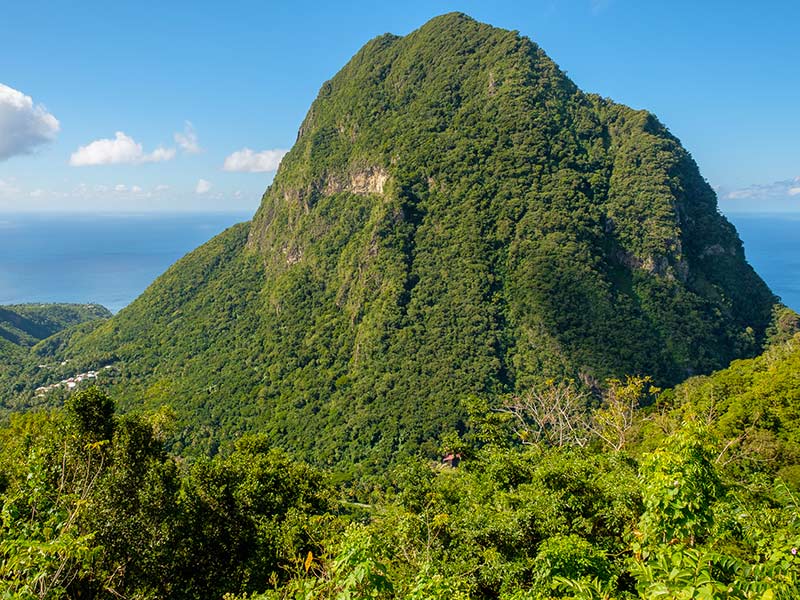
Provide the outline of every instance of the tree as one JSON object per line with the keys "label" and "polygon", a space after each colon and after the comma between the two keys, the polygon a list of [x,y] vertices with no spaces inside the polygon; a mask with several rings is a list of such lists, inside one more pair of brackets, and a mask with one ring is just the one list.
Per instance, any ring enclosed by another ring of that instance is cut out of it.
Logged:
{"label": "tree", "polygon": [[65,401],[65,409],[68,421],[72,424],[77,435],[82,439],[92,442],[112,439],[114,427],[114,403],[109,396],[95,386],[86,389],[76,392]]}
{"label": "tree", "polygon": [[543,386],[534,387],[521,396],[516,396],[505,402],[498,411],[513,416],[514,429],[523,444],[544,443],[551,446],[560,447],[566,445],[585,446],[589,440],[589,419],[588,414],[589,394],[578,390],[573,382],[561,382],[557,384],[550,380]]}
{"label": "tree", "polygon": [[658,390],[651,385],[652,381],[650,377],[628,376],[624,382],[618,379],[607,380],[607,388],[601,407],[594,412],[591,419],[591,431],[600,438],[607,447],[616,452],[622,450],[629,441],[629,436],[634,424],[635,415],[643,400],[649,395],[655,394]]}
{"label": "tree", "polygon": [[2,525],[0,529],[0,595],[5,598],[42,598],[55,599],[64,597],[72,584],[91,572],[93,563],[100,551],[95,542],[93,532],[85,529],[82,524],[90,498],[95,489],[97,481],[104,468],[104,442],[90,442],[77,452],[68,442],[52,446],[36,445],[29,450],[21,478],[15,486],[5,494],[2,506]]}

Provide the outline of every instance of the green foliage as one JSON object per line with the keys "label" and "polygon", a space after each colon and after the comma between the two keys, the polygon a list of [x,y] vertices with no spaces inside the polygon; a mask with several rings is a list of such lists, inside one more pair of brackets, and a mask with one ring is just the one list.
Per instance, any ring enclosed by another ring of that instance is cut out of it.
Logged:
{"label": "green foliage", "polygon": [[108,319],[113,315],[102,306],[94,304],[21,304],[0,306],[0,337],[20,346],[30,347],[39,341],[49,337],[60,331],[76,325],[98,319]]}
{"label": "green foliage", "polygon": [[[716,197],[678,141],[652,115],[582,93],[534,43],[517,35],[450,13],[401,38],[387,34],[368,43],[319,93],[252,222],[234,226],[175,264],[130,306],[111,319],[101,307],[23,306],[0,308],[0,376],[6,408],[64,404],[59,410],[12,414],[0,432],[0,595],[10,598],[124,598],[292,600],[432,599],[787,599],[800,597],[800,380],[798,315],[781,306],[746,262],[736,231],[716,210]],[[112,363],[106,382],[116,402],[98,387],[44,399],[28,393],[38,385]],[[731,359],[751,356],[767,341],[767,352],[659,394],[656,387],[724,367]],[[461,455],[456,469],[439,462],[442,451]],[[340,471],[332,476],[293,455]]]}
{"label": "green foliage", "polygon": [[114,426],[113,418],[114,412],[114,404],[110,397],[95,387],[75,393],[65,402],[65,411],[67,418],[80,440],[88,442],[110,441],[112,437]]}
{"label": "green foliage", "polygon": [[759,357],[748,360],[735,361],[726,369],[709,376],[692,378],[661,395],[658,402],[650,411],[650,419],[644,423],[639,434],[644,448],[649,448],[663,440],[663,432],[675,430],[685,421],[693,420],[707,423],[712,436],[720,441],[714,460],[732,477],[746,477],[758,472],[771,477],[781,471],[787,481],[798,482],[797,478],[792,475],[800,464],[800,388],[797,375],[800,370],[800,334],[796,334],[792,339],[772,346]]}
{"label": "green foliage", "polygon": [[357,528],[352,528],[345,532],[340,554],[334,559],[332,564],[334,592],[336,600],[366,600],[372,598],[379,598],[392,593],[393,587],[387,576],[387,568],[376,555],[374,547],[376,543]]}
{"label": "green foliage", "polygon": [[32,446],[24,442],[16,456],[25,455],[22,464],[2,497],[2,528],[0,532],[0,590],[6,598],[67,598],[67,590],[75,580],[88,574],[100,550],[94,543],[95,532],[85,530],[81,524],[103,466],[103,449],[101,443],[57,446],[44,440]]}
{"label": "green foliage", "polygon": [[25,487],[6,497],[2,509],[2,534],[0,538],[0,592],[4,597],[23,598],[63,598],[67,587],[75,577],[87,572],[98,551],[94,546],[92,533],[81,533],[76,523],[82,508],[83,494],[75,491],[66,499],[47,492],[47,478],[43,464],[33,455],[30,462],[31,469],[27,475]]}
{"label": "green foliage", "polygon": [[[358,487],[333,489],[324,473],[272,447],[266,435],[244,436],[212,457],[189,462],[172,458],[164,447],[172,416],[170,410],[120,416],[108,413],[114,402],[94,388],[75,394],[61,411],[17,415],[0,433],[0,515],[0,586],[8,598],[157,598],[184,600],[214,597],[230,600],[416,599],[537,600],[555,598],[606,600],[674,598],[788,600],[800,594],[800,501],[789,483],[767,479],[763,471],[733,469],[718,460],[723,442],[708,433],[725,414],[703,426],[685,423],[648,453],[635,445],[602,453],[599,438],[587,446],[469,442],[470,436],[449,435],[448,448],[459,447],[465,457],[457,469],[411,457],[397,463],[391,477],[369,490],[369,504],[354,502],[346,495]],[[615,397],[639,399],[647,381],[640,378],[610,384]],[[511,430],[502,420],[488,431]],[[747,479],[731,479],[727,473],[747,473]]]}
{"label": "green foliage", "polygon": [[640,597],[646,600],[654,600],[662,598],[713,600],[718,598],[745,599],[756,598],[766,600],[796,598],[800,588],[800,563],[790,551],[784,550],[769,557],[765,562],[755,565],[705,549],[690,548],[680,544],[673,546],[662,546],[647,563],[635,563],[632,570],[638,581],[637,587]]}
{"label": "green foliage", "polygon": [[199,461],[183,479],[178,499],[181,508],[176,555],[176,570],[172,582],[176,594],[186,598],[203,597],[213,592],[220,596],[227,591],[258,591],[269,580],[280,575],[281,569],[290,565],[297,555],[306,555],[302,550],[317,549],[307,531],[316,522],[309,519],[310,515],[318,515],[328,508],[328,489],[321,474],[308,466],[294,461],[281,451],[272,449],[263,436],[242,438],[232,453],[209,461]]}
{"label": "green foliage", "polygon": [[796,333],[800,332],[800,315],[787,307],[783,306],[776,306],[773,310],[772,322],[766,332],[767,340],[770,345],[777,345],[789,341]]}
{"label": "green foliage", "polygon": [[642,480],[644,511],[639,525],[642,544],[645,548],[651,544],[668,544],[679,543],[692,546],[706,534],[713,521],[712,505],[718,493],[719,483],[712,462],[711,445],[704,439],[708,432],[688,425],[669,438],[664,446],[645,457],[640,466],[640,476]]}
{"label": "green foliage", "polygon": [[603,552],[588,541],[576,535],[572,534],[567,536],[559,535],[548,538],[540,544],[538,553],[535,560],[536,566],[535,581],[550,583],[563,579],[576,580],[596,580],[607,582],[612,579],[613,569]]}
{"label": "green foliage", "polygon": [[[705,439],[708,432],[689,424],[669,438],[663,447],[644,458],[641,469],[645,510],[635,535],[634,557],[630,565],[641,598],[711,599],[720,598],[795,598],[800,591],[800,562],[796,559],[799,536],[797,505],[792,496],[783,499],[784,506],[777,509],[768,507],[763,499],[743,501],[732,485],[724,490],[712,461],[711,445]],[[738,541],[733,546],[727,542],[732,537]],[[734,518],[726,517],[726,511],[733,511]],[[776,519],[776,513],[785,517]]]}
{"label": "green foliage", "polygon": [[113,416],[113,402],[96,388],[74,394],[65,408],[49,415],[34,413],[13,419],[9,428],[0,430],[2,526],[0,532],[0,588],[6,597],[27,598],[117,597],[199,599],[234,592],[264,591],[270,581],[279,581],[296,556],[310,551],[319,552],[319,541],[312,536],[330,520],[330,489],[321,473],[273,448],[261,437],[242,438],[231,451],[181,470],[177,461],[167,455],[164,445],[164,414]]}
{"label": "green foliage", "polygon": [[5,412],[4,408],[14,405],[13,398],[29,401],[35,388],[57,370],[56,365],[49,365],[45,368],[40,367],[41,360],[34,354],[41,343],[44,347],[53,348],[54,338],[68,339],[78,331],[85,333],[112,316],[108,310],[97,304],[22,304],[0,306],[0,414]]}

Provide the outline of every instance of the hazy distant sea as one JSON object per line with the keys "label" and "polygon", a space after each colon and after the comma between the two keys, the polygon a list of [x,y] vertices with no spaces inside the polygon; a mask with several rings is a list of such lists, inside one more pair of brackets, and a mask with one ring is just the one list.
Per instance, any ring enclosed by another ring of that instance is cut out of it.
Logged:
{"label": "hazy distant sea", "polygon": [[250,219],[251,214],[199,214],[163,215],[140,216],[36,216],[0,215],[0,304],[35,302],[57,302],[98,303],[115,312],[127,305],[174,262],[231,225]]}
{"label": "hazy distant sea", "polygon": [[[182,215],[116,216],[0,216],[0,304],[31,302],[97,302],[115,312],[127,305],[175,261],[229,226],[250,218],[250,214],[186,214]],[[787,305],[800,312],[800,214],[760,215],[739,213],[728,215],[743,239],[748,260]]]}

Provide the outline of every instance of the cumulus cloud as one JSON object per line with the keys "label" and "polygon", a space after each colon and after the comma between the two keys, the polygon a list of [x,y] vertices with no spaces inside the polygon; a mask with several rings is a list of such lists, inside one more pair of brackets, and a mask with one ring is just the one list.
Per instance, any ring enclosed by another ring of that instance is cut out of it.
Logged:
{"label": "cumulus cloud", "polygon": [[186,120],[183,133],[179,132],[174,134],[174,140],[185,153],[198,153],[202,151],[202,149],[199,144],[196,132],[191,122]]}
{"label": "cumulus cloud", "polygon": [[87,145],[79,147],[71,156],[69,164],[73,166],[86,166],[116,164],[137,164],[166,161],[174,158],[176,152],[174,148],[166,148],[160,147],[150,153],[145,153],[141,145],[123,132],[117,131],[114,139],[102,139],[94,141]]}
{"label": "cumulus cloud", "polygon": [[266,150],[257,153],[248,148],[244,148],[231,154],[225,159],[223,167],[224,171],[249,172],[265,172],[276,171],[283,157],[288,151],[281,149]]}
{"label": "cumulus cloud", "polygon": [[793,187],[789,189],[788,192],[790,196],[800,195],[800,187]]}
{"label": "cumulus cloud", "polygon": [[35,105],[31,97],[6,85],[0,84],[0,161],[6,160],[12,156],[31,153],[37,146],[53,140],[60,129],[59,121],[40,104]]}
{"label": "cumulus cloud", "polygon": [[170,160],[175,157],[176,152],[174,148],[167,148],[159,147],[148,155],[144,155],[142,162],[157,162],[166,161]]}
{"label": "cumulus cloud", "polygon": [[204,194],[210,191],[212,184],[208,181],[204,179],[200,179],[197,183],[195,190],[197,194]]}

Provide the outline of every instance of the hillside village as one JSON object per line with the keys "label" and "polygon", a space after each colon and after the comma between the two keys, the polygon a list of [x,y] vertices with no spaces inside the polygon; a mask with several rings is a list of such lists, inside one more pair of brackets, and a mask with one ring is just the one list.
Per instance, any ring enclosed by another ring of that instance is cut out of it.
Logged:
{"label": "hillside village", "polygon": [[[36,388],[35,392],[35,396],[40,398],[52,391],[63,387],[69,391],[73,390],[81,383],[85,381],[96,380],[101,371],[107,370],[112,368],[111,364],[100,368],[100,371],[90,370],[86,372],[77,374],[71,377],[49,385]],[[39,365],[40,368],[48,368],[48,365]],[[66,361],[60,364],[65,365]]]}

